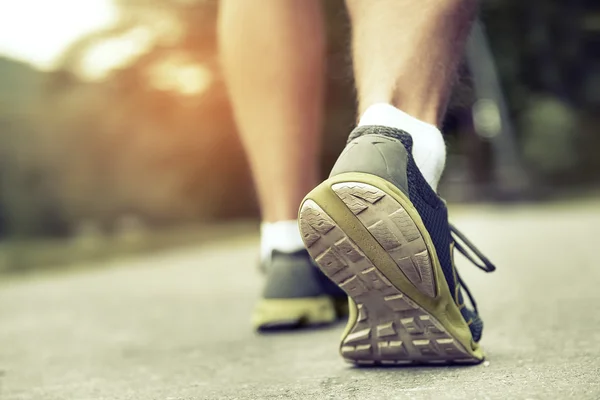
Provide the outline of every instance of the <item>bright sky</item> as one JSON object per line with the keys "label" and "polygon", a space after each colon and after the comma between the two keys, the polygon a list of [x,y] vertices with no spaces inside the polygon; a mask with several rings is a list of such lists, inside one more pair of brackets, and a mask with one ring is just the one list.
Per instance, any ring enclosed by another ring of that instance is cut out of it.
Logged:
{"label": "bright sky", "polygon": [[0,0],[0,54],[32,63],[42,69],[51,69],[62,51],[71,43],[82,35],[113,23],[118,16],[112,0]]}
{"label": "bright sky", "polygon": [[[117,11],[112,0],[0,0],[0,54],[31,63],[42,70],[51,70],[64,50],[77,39],[85,34],[113,24],[117,18]],[[102,78],[113,68],[123,64],[147,50],[152,44],[154,36],[148,29],[138,28],[131,31],[118,38],[106,41],[92,48],[84,59],[81,72],[89,79]],[[154,85],[164,89],[171,89],[190,95],[201,92],[208,87],[212,79],[208,69],[200,65],[191,65],[181,60],[167,60],[156,68],[152,74]],[[171,26],[168,31],[175,31]]]}

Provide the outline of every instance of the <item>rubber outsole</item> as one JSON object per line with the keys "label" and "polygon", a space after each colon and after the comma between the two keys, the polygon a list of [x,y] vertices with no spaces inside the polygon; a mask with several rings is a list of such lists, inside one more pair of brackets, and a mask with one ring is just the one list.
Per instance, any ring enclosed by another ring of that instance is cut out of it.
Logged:
{"label": "rubber outsole", "polygon": [[361,173],[346,173],[326,181],[309,193],[301,205],[299,220],[300,229],[307,249],[321,270],[349,295],[352,307],[348,324],[341,341],[340,352],[343,358],[355,364],[379,364],[386,365],[422,363],[431,364],[478,363],[483,360],[483,352],[473,340],[466,322],[462,318],[445,281],[431,239],[412,204],[399,190],[381,178]]}
{"label": "rubber outsole", "polygon": [[338,318],[335,301],[328,295],[311,298],[273,299],[261,299],[255,307],[252,317],[252,323],[255,328],[260,331],[271,330],[281,330],[294,329],[312,326],[320,326],[336,322]]}

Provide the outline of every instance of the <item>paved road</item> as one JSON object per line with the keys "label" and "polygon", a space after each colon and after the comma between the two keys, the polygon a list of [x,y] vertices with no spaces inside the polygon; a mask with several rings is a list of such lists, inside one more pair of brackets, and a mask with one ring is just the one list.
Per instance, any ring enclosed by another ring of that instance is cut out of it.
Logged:
{"label": "paved road", "polygon": [[9,280],[0,284],[0,399],[112,399],[501,399],[599,399],[600,395],[600,269],[597,257],[600,241],[600,203],[511,208],[483,208],[455,213],[455,221],[499,266],[497,273],[487,275],[464,262],[461,269],[478,299],[487,326],[483,341],[490,362],[476,367],[443,367],[388,369],[354,369],[340,360],[336,348],[342,325],[317,331],[261,336],[250,331],[248,318],[261,281],[255,267],[257,237],[244,237],[199,248],[113,262],[105,268]]}

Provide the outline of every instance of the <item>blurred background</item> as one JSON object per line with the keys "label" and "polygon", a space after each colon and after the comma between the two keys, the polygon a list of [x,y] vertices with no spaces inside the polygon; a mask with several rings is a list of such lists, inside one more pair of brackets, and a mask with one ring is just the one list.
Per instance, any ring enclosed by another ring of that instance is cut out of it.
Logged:
{"label": "blurred background", "polygon": [[[11,0],[0,2],[0,273],[20,272],[42,267],[77,264],[81,260],[102,259],[120,254],[198,243],[208,237],[232,235],[222,221],[244,221],[236,231],[256,229],[258,210],[245,157],[239,143],[219,67],[216,44],[217,0]],[[600,198],[600,136],[597,131],[600,121],[600,3],[593,0],[489,0],[482,3],[481,21],[485,27],[473,36],[446,124],[450,156],[440,193],[452,202],[541,202],[567,197]],[[342,0],[326,0],[329,36],[326,117],[322,166],[325,176],[342,148],[355,117],[352,73],[349,56],[349,26]]]}

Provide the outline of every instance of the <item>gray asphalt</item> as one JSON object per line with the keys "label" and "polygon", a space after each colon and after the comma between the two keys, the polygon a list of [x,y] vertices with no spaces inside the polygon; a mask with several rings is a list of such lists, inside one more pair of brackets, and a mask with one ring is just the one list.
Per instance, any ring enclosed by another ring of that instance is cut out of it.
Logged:
{"label": "gray asphalt", "polygon": [[356,369],[343,362],[336,353],[342,326],[285,334],[258,335],[251,331],[248,319],[262,281],[255,268],[257,239],[254,235],[146,257],[122,259],[100,268],[6,280],[0,284],[0,399],[315,399],[600,399],[600,267],[597,256],[600,245],[600,201],[538,207],[458,209],[454,216],[455,223],[498,265],[498,272],[488,275],[461,261],[461,271],[476,297],[486,324],[483,341],[488,355],[487,363],[473,367],[422,367],[387,369]]}

